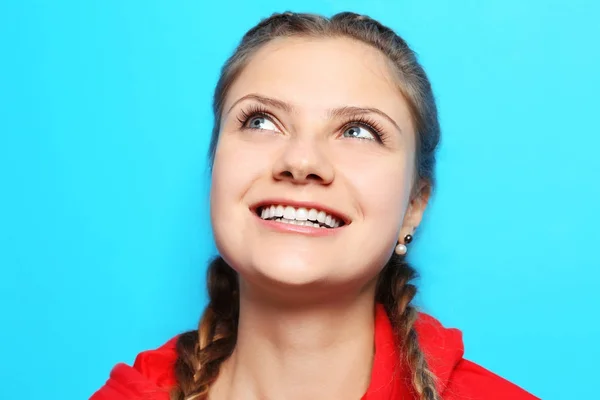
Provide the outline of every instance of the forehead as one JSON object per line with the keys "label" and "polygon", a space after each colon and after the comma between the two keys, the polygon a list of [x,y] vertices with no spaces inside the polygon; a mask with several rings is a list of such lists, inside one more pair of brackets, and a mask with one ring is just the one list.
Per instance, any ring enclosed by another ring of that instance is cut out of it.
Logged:
{"label": "forehead", "polygon": [[404,126],[410,117],[407,103],[398,88],[398,83],[389,59],[378,50],[366,44],[347,38],[280,38],[270,42],[256,52],[231,87],[227,95],[225,107],[246,94],[253,93],[274,97],[292,104],[300,110],[310,112],[321,112],[328,109],[344,106],[374,107],[382,110]]}

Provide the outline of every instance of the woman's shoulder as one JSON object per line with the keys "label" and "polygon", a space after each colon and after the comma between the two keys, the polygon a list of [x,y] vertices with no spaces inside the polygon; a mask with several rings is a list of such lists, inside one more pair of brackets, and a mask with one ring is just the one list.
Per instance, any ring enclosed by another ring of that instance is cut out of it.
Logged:
{"label": "woman's shoulder", "polygon": [[174,365],[177,359],[176,345],[178,337],[174,337],[159,348],[142,352],[138,354],[132,367],[120,362],[111,371],[109,378],[103,386],[91,396],[90,400],[133,400],[137,399],[154,400],[169,400],[169,391],[176,383],[174,372]]}
{"label": "woman's shoulder", "polygon": [[461,399],[482,400],[506,399],[517,400],[533,400],[537,398],[516,385],[475,363],[464,358],[464,345],[461,331],[454,328],[446,328],[436,319],[426,313],[420,313],[415,325],[420,345],[430,368],[437,378],[438,391],[443,394],[444,400],[457,400]]}
{"label": "woman's shoulder", "polygon": [[133,368],[140,372],[144,376],[160,387],[171,387],[177,383],[174,374],[174,366],[177,359],[177,353],[176,346],[179,336],[176,336],[158,348],[153,350],[149,350],[139,353],[134,361]]}

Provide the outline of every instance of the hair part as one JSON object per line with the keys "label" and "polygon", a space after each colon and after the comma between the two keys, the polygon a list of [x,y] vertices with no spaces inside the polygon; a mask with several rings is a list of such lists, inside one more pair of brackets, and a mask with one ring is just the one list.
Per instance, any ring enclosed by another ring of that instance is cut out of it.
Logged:
{"label": "hair part", "polygon": [[[277,38],[300,37],[333,38],[340,37],[354,39],[380,50],[389,60],[397,79],[398,89],[408,103],[416,133],[415,181],[412,196],[419,196],[415,189],[420,186],[429,193],[434,186],[435,151],[440,139],[440,129],[434,96],[428,79],[415,54],[403,39],[391,29],[366,16],[348,12],[339,13],[329,18],[313,14],[284,12],[276,14],[263,20],[245,34],[234,53],[223,66],[215,91],[213,101],[214,124],[209,150],[209,159],[212,166],[219,137],[223,106],[229,89],[256,52],[266,44]],[[209,303],[200,321],[198,329],[184,334],[179,338],[177,346],[178,355],[175,370],[178,386],[172,393],[172,400],[206,400],[211,385],[217,378],[220,366],[232,353],[236,345],[239,311],[238,274],[218,256],[208,267],[207,283],[209,294]],[[436,378],[429,368],[418,341],[418,336],[414,326],[418,313],[411,303],[417,291],[415,285],[410,283],[416,276],[416,272],[403,257],[394,253],[379,275],[375,301],[383,305],[394,328],[403,360],[411,372],[412,385],[418,400],[437,400],[441,398],[436,388]]]}

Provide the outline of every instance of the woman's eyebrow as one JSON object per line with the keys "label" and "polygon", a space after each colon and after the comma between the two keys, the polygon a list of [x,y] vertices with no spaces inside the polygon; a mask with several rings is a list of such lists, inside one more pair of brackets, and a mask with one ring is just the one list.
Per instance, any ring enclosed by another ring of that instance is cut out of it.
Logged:
{"label": "woman's eyebrow", "polygon": [[[327,115],[331,118],[350,118],[354,116],[374,113],[388,120],[398,131],[402,133],[402,130],[396,122],[386,113],[376,108],[370,107],[345,106],[328,110]],[[226,114],[229,114],[234,107],[241,102],[247,100],[253,100],[261,103],[265,105],[279,109],[289,113],[293,113],[295,109],[294,106],[281,100],[261,95],[254,93],[250,93],[236,100],[229,108]]]}
{"label": "woman's eyebrow", "polygon": [[268,97],[253,93],[251,93],[240,98],[233,103],[230,107],[226,113],[226,115],[229,114],[234,107],[241,102],[249,99],[254,100],[263,104],[269,106],[280,109],[289,113],[291,113],[294,111],[294,107],[288,103],[277,99]]}

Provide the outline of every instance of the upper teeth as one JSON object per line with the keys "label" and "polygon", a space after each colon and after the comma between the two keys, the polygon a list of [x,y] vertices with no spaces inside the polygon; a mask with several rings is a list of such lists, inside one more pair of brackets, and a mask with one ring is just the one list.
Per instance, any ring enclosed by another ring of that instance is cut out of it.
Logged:
{"label": "upper teeth", "polygon": [[267,219],[277,218],[279,221],[284,222],[293,223],[299,225],[325,226],[331,228],[335,228],[340,226],[340,221],[334,217],[322,211],[314,209],[296,208],[290,206],[274,205],[262,207],[260,218]]}

